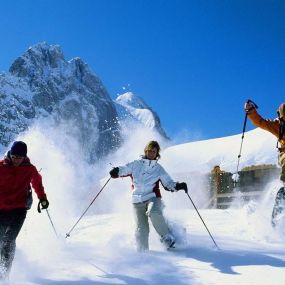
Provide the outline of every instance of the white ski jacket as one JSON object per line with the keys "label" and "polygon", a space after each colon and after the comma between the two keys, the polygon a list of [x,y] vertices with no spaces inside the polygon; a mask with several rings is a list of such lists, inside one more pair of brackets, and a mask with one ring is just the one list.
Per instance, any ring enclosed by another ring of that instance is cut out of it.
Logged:
{"label": "white ski jacket", "polygon": [[176,184],[169,175],[160,164],[155,160],[151,160],[142,158],[129,163],[124,166],[119,166],[119,177],[131,176],[133,184],[132,185],[133,190],[132,197],[132,203],[140,203],[148,200],[154,197],[161,197],[159,186],[159,180],[165,189],[169,191],[177,191],[175,188]]}

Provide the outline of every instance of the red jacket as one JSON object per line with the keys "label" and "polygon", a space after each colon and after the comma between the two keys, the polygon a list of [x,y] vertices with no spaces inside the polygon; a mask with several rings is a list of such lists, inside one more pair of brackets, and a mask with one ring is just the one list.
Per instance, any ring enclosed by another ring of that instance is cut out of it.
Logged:
{"label": "red jacket", "polygon": [[38,198],[41,199],[46,197],[42,183],[42,177],[38,172],[35,166],[31,164],[29,158],[25,158],[22,164],[16,167],[12,165],[9,155],[3,159],[5,160],[0,160],[0,210],[7,210],[19,208],[27,208],[27,201],[29,189],[30,189],[30,183],[34,189],[36,193]]}

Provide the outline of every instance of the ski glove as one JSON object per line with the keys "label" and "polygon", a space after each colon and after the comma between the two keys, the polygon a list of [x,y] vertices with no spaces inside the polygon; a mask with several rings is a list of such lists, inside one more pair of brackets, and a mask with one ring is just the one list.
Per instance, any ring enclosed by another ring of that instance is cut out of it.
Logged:
{"label": "ski glove", "polygon": [[112,178],[118,178],[119,176],[119,169],[120,168],[116,167],[112,169],[109,173]]}
{"label": "ski glove", "polygon": [[40,214],[41,212],[42,209],[47,209],[49,206],[49,200],[48,202],[47,198],[43,198],[39,200],[37,209]]}
{"label": "ski glove", "polygon": [[177,182],[175,188],[177,191],[182,190],[183,190],[186,192],[184,193],[188,193],[188,188],[186,183],[184,182],[180,182],[182,183]]}

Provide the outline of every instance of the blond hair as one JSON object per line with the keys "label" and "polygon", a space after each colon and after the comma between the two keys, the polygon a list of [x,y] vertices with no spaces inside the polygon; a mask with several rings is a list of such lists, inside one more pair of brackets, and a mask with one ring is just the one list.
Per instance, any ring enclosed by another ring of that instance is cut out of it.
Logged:
{"label": "blond hair", "polygon": [[159,159],[160,157],[160,146],[158,142],[156,141],[151,141],[145,146],[144,151],[144,152],[146,156],[146,151],[150,149],[156,148],[157,150],[157,154],[156,159]]}

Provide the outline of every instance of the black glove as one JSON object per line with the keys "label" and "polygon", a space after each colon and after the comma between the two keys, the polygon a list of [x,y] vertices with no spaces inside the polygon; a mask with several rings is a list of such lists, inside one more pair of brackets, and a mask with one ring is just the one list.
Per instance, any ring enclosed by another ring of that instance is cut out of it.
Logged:
{"label": "black glove", "polygon": [[186,192],[184,193],[188,193],[188,188],[186,183],[184,182],[180,182],[182,183],[177,182],[175,188],[177,191],[182,190],[183,190]]}
{"label": "black glove", "polygon": [[109,173],[112,178],[118,178],[119,176],[119,169],[120,168],[116,167],[112,169]]}
{"label": "black glove", "polygon": [[40,214],[41,212],[42,209],[47,209],[49,206],[49,200],[48,202],[47,198],[43,198],[39,200],[37,209]]}

